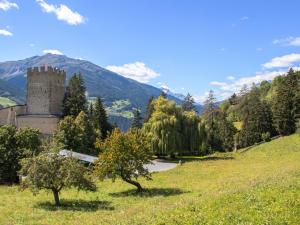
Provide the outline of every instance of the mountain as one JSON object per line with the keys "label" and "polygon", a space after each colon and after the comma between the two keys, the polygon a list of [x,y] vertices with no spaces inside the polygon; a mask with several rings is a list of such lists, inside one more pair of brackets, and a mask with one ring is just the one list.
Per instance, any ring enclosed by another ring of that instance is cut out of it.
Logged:
{"label": "mountain", "polygon": [[[116,122],[123,129],[130,127],[130,121],[132,118],[132,109],[135,108],[141,109],[142,113],[145,112],[148,99],[152,96],[156,96],[160,95],[162,91],[155,87],[135,81],[103,68],[90,62],[85,60],[75,59],[62,55],[47,54],[42,56],[34,56],[23,60],[13,61],[9,61],[0,63],[0,95],[5,94],[9,97],[14,99],[18,102],[24,102],[26,93],[26,76],[27,68],[45,65],[56,67],[65,70],[67,75],[67,81],[75,73],[81,73],[84,79],[88,94],[92,98],[98,96],[102,97],[106,106],[109,111],[111,122]],[[168,95],[169,98],[177,102],[181,102],[181,100],[171,95]]]}
{"label": "mountain", "polygon": [[[186,96],[180,93],[176,93],[171,91],[169,88],[165,87],[161,87],[160,89],[169,96],[171,96],[175,98],[181,100],[179,101],[183,101]],[[196,102],[194,104],[197,112],[199,113],[197,114],[201,114],[203,111],[203,105],[200,104]]]}

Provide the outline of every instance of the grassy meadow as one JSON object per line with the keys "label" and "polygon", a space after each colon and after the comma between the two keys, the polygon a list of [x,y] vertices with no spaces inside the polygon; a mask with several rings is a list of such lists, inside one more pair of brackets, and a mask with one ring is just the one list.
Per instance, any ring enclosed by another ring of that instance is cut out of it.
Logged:
{"label": "grassy meadow", "polygon": [[174,225],[179,224],[294,224],[299,224],[300,218],[300,139],[296,134],[266,143],[243,152],[219,154],[201,158],[183,158],[184,163],[173,170],[153,174],[153,181],[140,181],[149,191],[139,195],[135,193],[132,187],[118,180],[114,183],[108,180],[98,184],[98,191],[94,193],[77,192],[76,190],[63,190],[61,194],[62,206],[58,207],[53,206],[53,198],[51,193],[43,192],[34,197],[30,191],[20,191],[18,186],[10,187],[0,185],[0,224],[6,225],[19,224],[47,224],[51,225],[82,224],[162,224]]}

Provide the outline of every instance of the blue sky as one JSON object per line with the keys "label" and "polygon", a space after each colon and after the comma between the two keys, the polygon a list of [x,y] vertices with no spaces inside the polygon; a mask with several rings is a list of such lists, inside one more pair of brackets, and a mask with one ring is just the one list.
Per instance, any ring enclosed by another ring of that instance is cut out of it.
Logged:
{"label": "blue sky", "polygon": [[299,16],[300,0],[275,0],[271,1],[251,0],[246,1],[232,0],[223,1],[211,0],[196,1],[192,0],[78,0],[0,0],[0,61],[23,59],[35,55],[41,55],[46,52],[61,53],[70,57],[85,59],[129,77],[158,87],[164,86],[175,92],[184,93],[190,92],[197,100],[202,101],[205,97],[206,92],[213,89],[219,99],[223,99],[241,88],[244,84],[249,85],[265,79],[270,80],[290,67],[298,67],[300,63],[300,21]]}

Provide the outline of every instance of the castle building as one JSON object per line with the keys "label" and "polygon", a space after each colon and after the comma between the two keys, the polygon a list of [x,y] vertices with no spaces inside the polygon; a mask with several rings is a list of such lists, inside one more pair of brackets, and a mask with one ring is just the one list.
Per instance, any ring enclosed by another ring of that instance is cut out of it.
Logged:
{"label": "castle building", "polygon": [[65,83],[66,75],[65,71],[51,67],[44,66],[40,67],[28,68],[27,73],[27,90],[26,105],[18,105],[6,108],[0,110],[0,125],[10,124],[15,126],[18,128],[27,127],[39,129],[42,134],[47,135],[52,135],[56,129],[59,121],[62,115],[62,106],[65,90]]}

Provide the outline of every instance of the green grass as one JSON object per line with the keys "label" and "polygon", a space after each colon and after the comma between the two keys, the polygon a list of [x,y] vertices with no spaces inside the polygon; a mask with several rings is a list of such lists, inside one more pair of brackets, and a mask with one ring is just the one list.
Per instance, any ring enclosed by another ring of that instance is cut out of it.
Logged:
{"label": "green grass", "polygon": [[125,108],[131,105],[131,102],[128,100],[118,100],[114,102],[113,103],[111,107],[107,107],[108,114],[112,116],[119,116],[124,117],[129,119],[133,118],[133,114],[132,111],[128,110],[125,110]]}
{"label": "green grass", "polygon": [[7,107],[16,105],[16,102],[13,101],[8,98],[4,97],[0,97],[0,105],[4,106],[2,107]]}
{"label": "green grass", "polygon": [[148,192],[142,195],[137,195],[130,186],[118,180],[114,183],[107,181],[98,184],[99,190],[95,193],[78,192],[75,190],[64,190],[61,195],[63,206],[57,207],[52,205],[52,195],[46,192],[41,192],[40,195],[34,196],[28,191],[20,192],[17,187],[0,186],[0,224],[116,224],[166,224],[170,225],[179,224],[273,224],[299,224],[300,218],[300,138],[295,135],[282,138],[260,145],[242,153],[218,154],[207,157],[183,158],[186,162],[172,170],[153,174],[153,181],[141,181],[144,186],[148,188]]}

